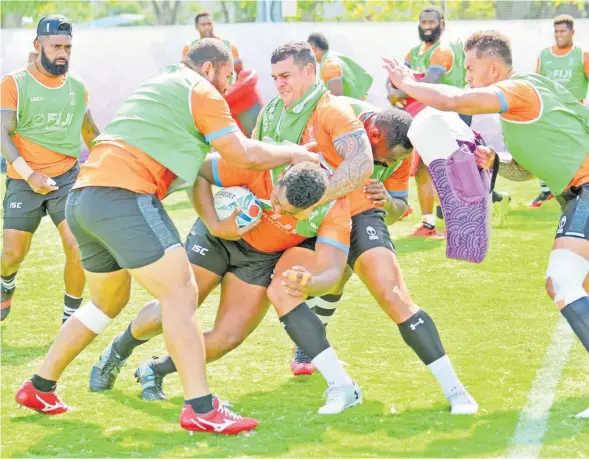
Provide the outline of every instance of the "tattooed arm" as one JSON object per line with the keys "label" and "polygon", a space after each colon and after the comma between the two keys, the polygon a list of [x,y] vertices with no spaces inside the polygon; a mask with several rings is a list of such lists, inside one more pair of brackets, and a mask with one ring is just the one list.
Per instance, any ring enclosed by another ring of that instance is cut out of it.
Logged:
{"label": "tattooed arm", "polygon": [[343,159],[343,161],[334,172],[330,179],[329,185],[320,203],[321,204],[333,201],[355,190],[363,185],[371,175],[373,171],[373,159],[371,146],[366,132],[362,129],[353,132],[338,138],[334,142],[334,147]]}
{"label": "tattooed arm", "polygon": [[100,134],[100,132],[93,119],[89,110],[85,114],[81,130],[83,140],[89,149],[92,141]]}

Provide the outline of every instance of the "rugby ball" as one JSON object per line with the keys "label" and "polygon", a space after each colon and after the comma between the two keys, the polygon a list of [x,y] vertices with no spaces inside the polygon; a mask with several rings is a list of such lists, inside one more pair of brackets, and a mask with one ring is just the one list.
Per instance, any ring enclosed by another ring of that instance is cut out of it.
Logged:
{"label": "rugby ball", "polygon": [[241,211],[236,218],[236,223],[239,228],[245,227],[258,221],[262,216],[263,211],[261,202],[251,191],[244,187],[235,186],[231,187],[223,188],[216,193],[214,197],[214,204],[217,216],[219,220],[223,220],[231,216],[236,208],[240,208]]}

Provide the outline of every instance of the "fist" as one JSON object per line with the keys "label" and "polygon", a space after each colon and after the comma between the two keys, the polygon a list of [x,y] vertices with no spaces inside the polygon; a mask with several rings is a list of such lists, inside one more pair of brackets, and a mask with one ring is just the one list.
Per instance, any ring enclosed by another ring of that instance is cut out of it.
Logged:
{"label": "fist", "polygon": [[376,207],[381,208],[385,206],[388,194],[388,193],[383,183],[375,179],[370,178],[368,182],[363,188],[366,198],[370,200]]}

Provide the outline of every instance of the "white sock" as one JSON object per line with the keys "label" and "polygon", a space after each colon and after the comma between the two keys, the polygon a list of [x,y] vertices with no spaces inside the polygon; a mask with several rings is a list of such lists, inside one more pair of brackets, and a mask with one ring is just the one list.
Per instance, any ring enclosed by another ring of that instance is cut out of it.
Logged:
{"label": "white sock", "polygon": [[445,355],[427,366],[432,373],[437,379],[441,386],[445,397],[448,397],[458,391],[463,389],[463,386],[455,373],[451,363],[447,355]]}
{"label": "white sock", "polygon": [[433,214],[424,214],[422,217],[422,222],[432,226],[435,226],[436,222],[435,217]]}
{"label": "white sock", "polygon": [[[335,312],[339,304],[339,300],[332,302],[327,301],[322,297],[314,297],[310,299],[307,299],[306,303],[315,313],[320,319],[324,325],[327,325],[329,321]],[[326,295],[331,297],[335,295],[333,295]],[[315,309],[316,307],[321,309]]]}
{"label": "white sock", "polygon": [[329,347],[316,356],[312,361],[315,366],[325,379],[328,384],[343,385],[352,385],[352,380],[346,372],[338,359],[334,350],[330,347]]}
{"label": "white sock", "polygon": [[8,282],[2,279],[1,282],[3,286],[6,290],[11,290],[15,288],[16,286],[16,275],[12,280]]}

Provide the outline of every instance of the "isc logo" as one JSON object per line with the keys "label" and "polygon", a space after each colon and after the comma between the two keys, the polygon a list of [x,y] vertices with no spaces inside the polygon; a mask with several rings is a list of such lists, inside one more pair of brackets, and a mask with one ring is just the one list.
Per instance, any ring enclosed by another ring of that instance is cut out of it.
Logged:
{"label": "isc logo", "polygon": [[42,96],[38,96],[36,97],[31,97],[31,102],[40,102],[44,101],[44,98]]}
{"label": "isc logo", "polygon": [[208,250],[210,250],[199,245],[194,245],[193,247],[192,245],[191,251],[192,251],[201,255],[205,255]]}
{"label": "isc logo", "polygon": [[9,204],[9,208],[12,209],[21,209],[22,207],[22,203],[20,202],[12,202]]}

